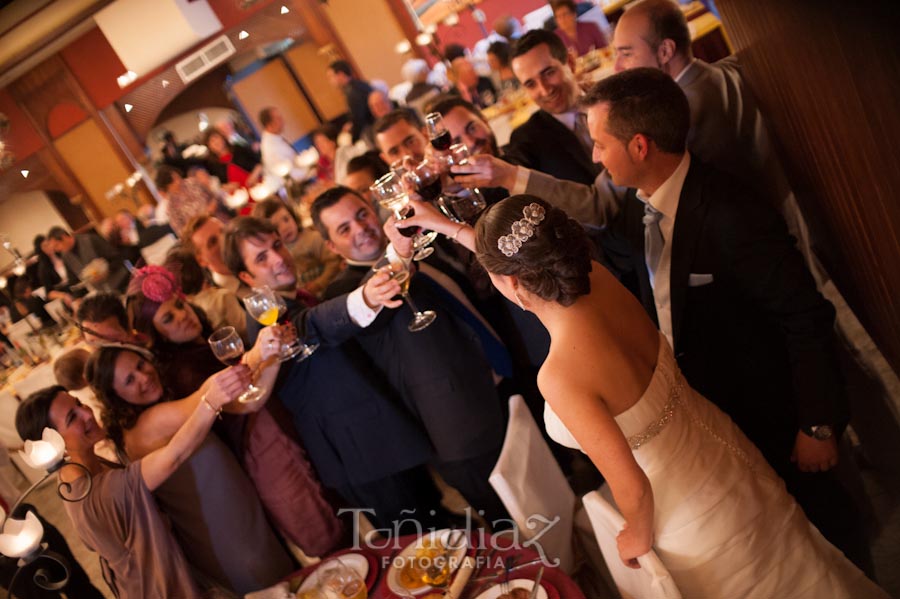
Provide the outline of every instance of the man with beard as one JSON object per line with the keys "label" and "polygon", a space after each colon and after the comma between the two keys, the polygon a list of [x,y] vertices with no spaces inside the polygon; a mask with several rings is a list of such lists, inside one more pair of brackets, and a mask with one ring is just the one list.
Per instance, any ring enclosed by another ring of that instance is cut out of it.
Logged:
{"label": "man with beard", "polygon": [[[297,281],[291,256],[271,222],[242,216],[229,223],[224,238],[224,261],[246,288],[268,286],[283,297],[287,306],[287,319],[297,327],[302,340],[321,344],[306,360],[285,362],[276,389],[283,404],[294,416],[295,426],[324,485],[336,490],[351,506],[372,510],[364,513],[378,528],[389,527],[411,515],[424,526],[448,524],[433,516],[440,508],[440,495],[423,466],[431,457],[432,449],[420,428],[398,404],[393,391],[381,373],[376,371],[352,337],[373,321],[383,306],[398,307],[400,302],[389,299],[399,293],[399,285],[384,274],[373,277],[362,287],[309,309],[297,294]],[[255,320],[248,324],[248,334],[252,339],[259,328]]]}

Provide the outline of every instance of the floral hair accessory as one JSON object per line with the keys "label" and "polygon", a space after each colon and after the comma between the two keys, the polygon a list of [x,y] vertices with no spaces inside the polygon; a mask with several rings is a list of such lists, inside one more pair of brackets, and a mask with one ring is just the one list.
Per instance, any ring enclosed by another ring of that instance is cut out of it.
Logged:
{"label": "floral hair accessory", "polygon": [[510,257],[516,254],[524,243],[534,235],[536,226],[545,219],[545,211],[543,207],[536,203],[531,203],[523,209],[523,218],[517,221],[512,224],[510,234],[500,237],[497,242],[498,248],[505,256]]}
{"label": "floral hair accessory", "polygon": [[162,266],[150,265],[138,269],[133,273],[128,290],[128,295],[133,295],[139,292],[148,299],[159,304],[163,303],[168,300],[174,295],[181,295],[180,286],[174,274]]}

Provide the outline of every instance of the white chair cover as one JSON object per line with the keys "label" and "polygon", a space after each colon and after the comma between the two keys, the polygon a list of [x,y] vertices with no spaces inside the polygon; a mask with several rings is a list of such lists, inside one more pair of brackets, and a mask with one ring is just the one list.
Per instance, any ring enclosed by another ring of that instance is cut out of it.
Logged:
{"label": "white chair cover", "polygon": [[17,395],[24,400],[32,393],[43,388],[57,384],[51,363],[43,363],[33,368],[29,374],[21,381],[13,383],[13,387]]}
{"label": "white chair cover", "polygon": [[669,573],[653,550],[638,559],[641,569],[628,568],[622,561],[619,556],[616,538],[624,525],[624,518],[604,495],[609,495],[608,485],[604,484],[599,490],[589,493],[583,497],[583,504],[593,526],[595,534],[610,573],[623,599],[681,599],[681,595]]}
{"label": "white chair cover", "polygon": [[177,241],[175,236],[171,234],[167,234],[155,242],[141,249],[140,253],[147,265],[162,265],[168,252]]}
{"label": "white chair cover", "polygon": [[499,459],[488,479],[518,527],[521,539],[535,539],[549,559],[559,558],[561,570],[568,573],[572,571],[574,560],[572,545],[573,516],[576,499],[569,484],[556,462],[522,397],[516,394],[509,399],[510,414],[508,428]]}

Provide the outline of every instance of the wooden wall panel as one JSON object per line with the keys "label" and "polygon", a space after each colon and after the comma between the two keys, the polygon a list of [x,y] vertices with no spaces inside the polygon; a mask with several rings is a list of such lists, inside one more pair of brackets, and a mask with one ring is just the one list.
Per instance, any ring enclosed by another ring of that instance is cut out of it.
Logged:
{"label": "wooden wall panel", "polygon": [[119,200],[111,201],[106,198],[106,192],[119,183],[123,182],[132,173],[132,169],[124,163],[119,154],[109,141],[97,122],[92,119],[81,124],[53,142],[56,149],[87,192],[102,216],[112,216],[118,210],[123,208],[135,211],[135,203]]}
{"label": "wooden wall panel", "polygon": [[775,0],[717,0],[721,15],[744,67],[746,79],[754,90],[770,122],[801,207],[809,220],[817,251],[837,285],[896,372],[900,372],[900,153],[900,49],[895,38],[900,25],[893,3],[863,0],[851,3],[828,0],[806,2]]}
{"label": "wooden wall panel", "polygon": [[263,130],[258,120],[258,114],[265,107],[274,106],[280,109],[285,121],[284,137],[292,141],[303,137],[318,126],[319,122],[312,109],[284,62],[277,58],[234,84],[232,90],[259,132]]}
{"label": "wooden wall panel", "polygon": [[285,58],[291,68],[300,80],[321,117],[326,120],[331,120],[347,112],[348,108],[344,94],[329,83],[326,74],[328,62],[324,57],[318,54],[318,46],[309,40],[288,50],[285,54]]}

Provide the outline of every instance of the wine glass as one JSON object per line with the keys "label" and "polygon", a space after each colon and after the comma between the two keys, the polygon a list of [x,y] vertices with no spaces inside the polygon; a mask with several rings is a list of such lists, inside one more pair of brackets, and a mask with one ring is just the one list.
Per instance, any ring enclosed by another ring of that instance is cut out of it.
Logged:
{"label": "wine glass", "polygon": [[[397,221],[401,221],[416,214],[414,208],[410,205],[409,194],[405,186],[401,175],[392,171],[379,178],[370,188],[381,206],[393,212]],[[427,236],[421,235],[418,227],[398,228],[402,235],[412,238],[415,251],[414,260],[422,260],[433,253],[433,248],[427,246],[434,239]]]}
{"label": "wine glass", "polygon": [[432,147],[439,152],[444,152],[448,150],[452,143],[452,138],[449,131],[444,124],[442,114],[435,112],[427,114],[425,118],[426,127]]}
{"label": "wine glass", "polygon": [[[486,201],[483,195],[477,187],[469,188],[453,181],[444,187],[444,191],[441,201],[443,205],[439,206],[444,214],[456,222],[472,224],[486,207]],[[448,167],[455,166],[463,166],[468,164],[470,154],[468,148],[465,144],[455,144],[450,147],[447,161]],[[454,173],[449,171],[450,177],[466,175],[471,173],[458,172]]]}
{"label": "wine glass", "polygon": [[319,582],[319,589],[322,596],[326,599],[367,599],[367,588],[364,581],[357,571],[338,558],[334,558],[325,563],[319,570],[317,574]]}
{"label": "wine glass", "polygon": [[[217,330],[209,337],[208,342],[216,358],[228,366],[237,365],[245,352],[243,342],[233,326],[227,326]],[[247,403],[260,400],[266,390],[250,383],[246,391],[236,399],[241,403]]]}
{"label": "wine glass", "polygon": [[[280,315],[286,314],[287,306],[283,299],[268,286],[264,286],[252,289],[250,294],[243,301],[249,314],[263,326],[271,326],[276,324]],[[283,362],[296,357],[301,361],[309,357],[317,349],[319,345],[308,345],[296,340],[291,343],[283,343],[278,357],[279,361]]]}
{"label": "wine glass", "polygon": [[413,313],[414,317],[409,323],[408,328],[410,332],[417,332],[422,330],[429,326],[436,318],[436,314],[433,310],[420,311],[412,299],[409,295],[409,288],[411,276],[407,266],[402,260],[392,261],[386,256],[384,256],[371,267],[376,272],[384,272],[399,283],[401,288],[401,295]]}

